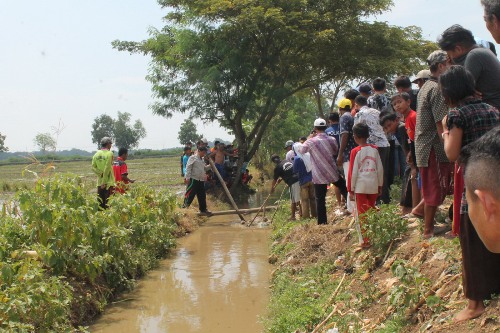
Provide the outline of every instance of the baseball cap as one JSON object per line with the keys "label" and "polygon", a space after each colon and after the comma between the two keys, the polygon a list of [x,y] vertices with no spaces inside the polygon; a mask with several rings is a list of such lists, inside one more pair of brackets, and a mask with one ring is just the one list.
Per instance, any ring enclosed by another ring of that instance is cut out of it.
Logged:
{"label": "baseball cap", "polygon": [[201,141],[201,142],[207,144],[205,143],[209,143],[208,142],[206,138],[202,138]]}
{"label": "baseball cap", "polygon": [[362,84],[358,86],[358,91],[363,93],[370,94],[372,93],[372,89],[370,85],[371,84],[366,83],[362,83]]}
{"label": "baseball cap", "polygon": [[315,127],[319,127],[326,126],[326,121],[324,119],[320,118],[319,118],[314,121],[314,125]]}
{"label": "baseball cap", "polygon": [[427,60],[427,64],[430,66],[437,64],[442,63],[447,61],[447,54],[445,51],[439,50],[435,50],[437,51],[433,51],[428,57]]}
{"label": "baseball cap", "polygon": [[341,102],[338,103],[338,107],[342,109],[351,108],[352,108],[352,104],[350,99],[345,98],[339,101]]}
{"label": "baseball cap", "polygon": [[285,147],[285,148],[290,147],[292,147],[294,143],[292,140],[288,140],[287,142],[286,140]]}
{"label": "baseball cap", "polygon": [[418,72],[415,78],[412,82],[413,83],[420,79],[430,79],[431,74],[430,71],[431,70],[425,69],[427,70],[422,70]]}
{"label": "baseball cap", "polygon": [[100,142],[101,142],[101,146],[102,145],[112,144],[112,139],[109,137],[103,137]]}

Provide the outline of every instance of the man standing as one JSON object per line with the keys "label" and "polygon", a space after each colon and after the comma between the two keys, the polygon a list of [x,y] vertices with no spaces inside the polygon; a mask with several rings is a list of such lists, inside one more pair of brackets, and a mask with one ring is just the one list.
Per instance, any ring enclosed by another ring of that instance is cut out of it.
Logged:
{"label": "man standing", "polygon": [[297,205],[298,206],[300,215],[302,215],[300,203],[300,195],[301,193],[298,174],[294,173],[293,166],[292,162],[285,160],[281,161],[278,155],[274,154],[271,157],[271,161],[276,164],[274,171],[274,176],[271,189],[271,193],[273,193],[277,184],[282,180],[289,186],[291,205],[291,215],[290,220],[296,220]]}
{"label": "man standing", "polygon": [[96,152],[92,159],[92,168],[93,172],[97,175],[97,191],[99,199],[99,205],[101,209],[105,209],[108,207],[107,202],[115,184],[115,179],[112,166],[113,160],[113,154],[110,150],[112,143],[111,138],[107,137],[103,137],[101,140],[101,149]]}
{"label": "man standing", "polygon": [[206,165],[204,161],[208,148],[201,144],[195,154],[189,157],[186,168],[185,183],[187,184],[183,208],[188,208],[196,196],[198,200],[200,215],[205,216],[212,216],[213,214],[207,210],[205,186],[206,171],[210,170],[210,165]]}
{"label": "man standing", "polygon": [[439,50],[431,53],[427,59],[428,64],[431,72],[431,77],[422,87],[418,95],[416,128],[415,131],[415,144],[416,164],[420,172],[422,183],[422,190],[424,206],[424,238],[429,238],[433,236],[434,232],[434,219],[438,206],[441,205],[446,194],[446,185],[449,184],[448,178],[451,172],[450,165],[446,156],[441,138],[443,130],[441,121],[446,116],[448,109],[440,90],[437,80],[440,75],[445,72],[449,65],[449,61],[447,55],[444,51]]}
{"label": "man standing", "polygon": [[122,194],[126,192],[129,183],[133,183],[136,182],[128,177],[128,170],[126,162],[125,162],[128,158],[128,149],[124,148],[120,148],[119,150],[117,159],[113,163],[113,170],[116,183],[115,191]]}
{"label": "man standing", "polygon": [[338,146],[336,140],[332,137],[328,136],[325,132],[327,125],[324,119],[319,118],[314,121],[314,133],[310,135],[308,139],[301,147],[297,147],[297,151],[302,154],[309,152],[311,156],[312,174],[312,179],[314,184],[317,210],[317,220],[318,224],[327,224],[326,199],[327,185],[332,183],[340,189],[342,195],[347,200],[347,190],[345,180],[340,177],[334,158],[338,151]]}
{"label": "man standing", "polygon": [[441,49],[446,52],[448,56],[455,64],[464,66],[474,77],[476,90],[482,95],[482,101],[495,107],[500,110],[500,63],[497,57],[490,50],[477,45],[472,32],[459,25],[453,25],[444,31],[438,40],[438,43]]}
{"label": "man standing", "polygon": [[382,193],[379,199],[386,204],[390,203],[390,158],[390,145],[386,135],[380,123],[380,111],[367,106],[367,99],[361,95],[355,98],[355,105],[358,111],[354,120],[354,125],[361,123],[368,125],[370,135],[366,143],[377,146],[384,170],[384,184],[382,189]]}

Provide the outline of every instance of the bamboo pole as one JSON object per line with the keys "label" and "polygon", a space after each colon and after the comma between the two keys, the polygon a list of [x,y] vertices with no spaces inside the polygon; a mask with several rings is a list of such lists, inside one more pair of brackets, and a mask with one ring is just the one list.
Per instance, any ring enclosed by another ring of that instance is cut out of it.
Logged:
{"label": "bamboo pole", "polygon": [[[250,227],[252,225],[256,218],[263,209],[265,213],[265,206],[268,200],[272,194],[272,190],[265,199],[263,203],[260,207],[253,219],[251,220],[249,224],[247,224],[247,227]],[[275,187],[273,187],[272,189],[273,191]]]}
{"label": "bamboo pole", "polygon": [[242,221],[246,222],[245,218],[243,216],[240,212],[234,200],[225,183],[222,177],[215,166],[215,165],[213,161],[209,156],[208,160],[211,167],[214,173],[215,173],[219,180],[222,186],[232,205],[234,209]]}
{"label": "bamboo pole", "polygon": [[[237,214],[236,210],[227,210],[223,211],[214,211],[211,213],[215,216],[216,215],[226,215]],[[261,208],[251,208],[247,209],[239,209],[239,212],[244,215],[257,212]],[[265,210],[270,210],[277,209],[278,206],[268,206],[263,209]]]}

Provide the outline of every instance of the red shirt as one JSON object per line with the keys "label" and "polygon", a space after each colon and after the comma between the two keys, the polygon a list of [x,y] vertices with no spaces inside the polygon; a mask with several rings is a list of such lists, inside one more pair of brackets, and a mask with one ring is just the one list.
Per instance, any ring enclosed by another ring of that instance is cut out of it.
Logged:
{"label": "red shirt", "polygon": [[126,186],[123,185],[129,183],[128,179],[127,181],[123,181],[123,175],[128,176],[128,172],[126,163],[125,162],[121,157],[117,157],[117,158],[113,163],[113,169],[115,177],[116,182],[116,186],[115,188],[116,192],[123,193],[125,192]]}
{"label": "red shirt", "polygon": [[415,111],[414,110],[410,110],[409,114],[405,117],[405,126],[408,136],[412,142],[413,141],[415,140],[416,119],[417,115]]}

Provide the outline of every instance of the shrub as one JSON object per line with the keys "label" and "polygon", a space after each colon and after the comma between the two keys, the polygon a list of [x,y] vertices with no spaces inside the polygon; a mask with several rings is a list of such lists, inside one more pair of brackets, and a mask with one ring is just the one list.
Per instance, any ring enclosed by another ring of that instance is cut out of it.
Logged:
{"label": "shrub", "polygon": [[365,219],[365,224],[366,234],[375,250],[381,252],[385,252],[388,248],[391,242],[401,237],[408,229],[407,221],[401,218],[398,206],[390,204],[388,205],[381,205],[379,211],[374,210],[372,209],[365,213],[364,217]]}

